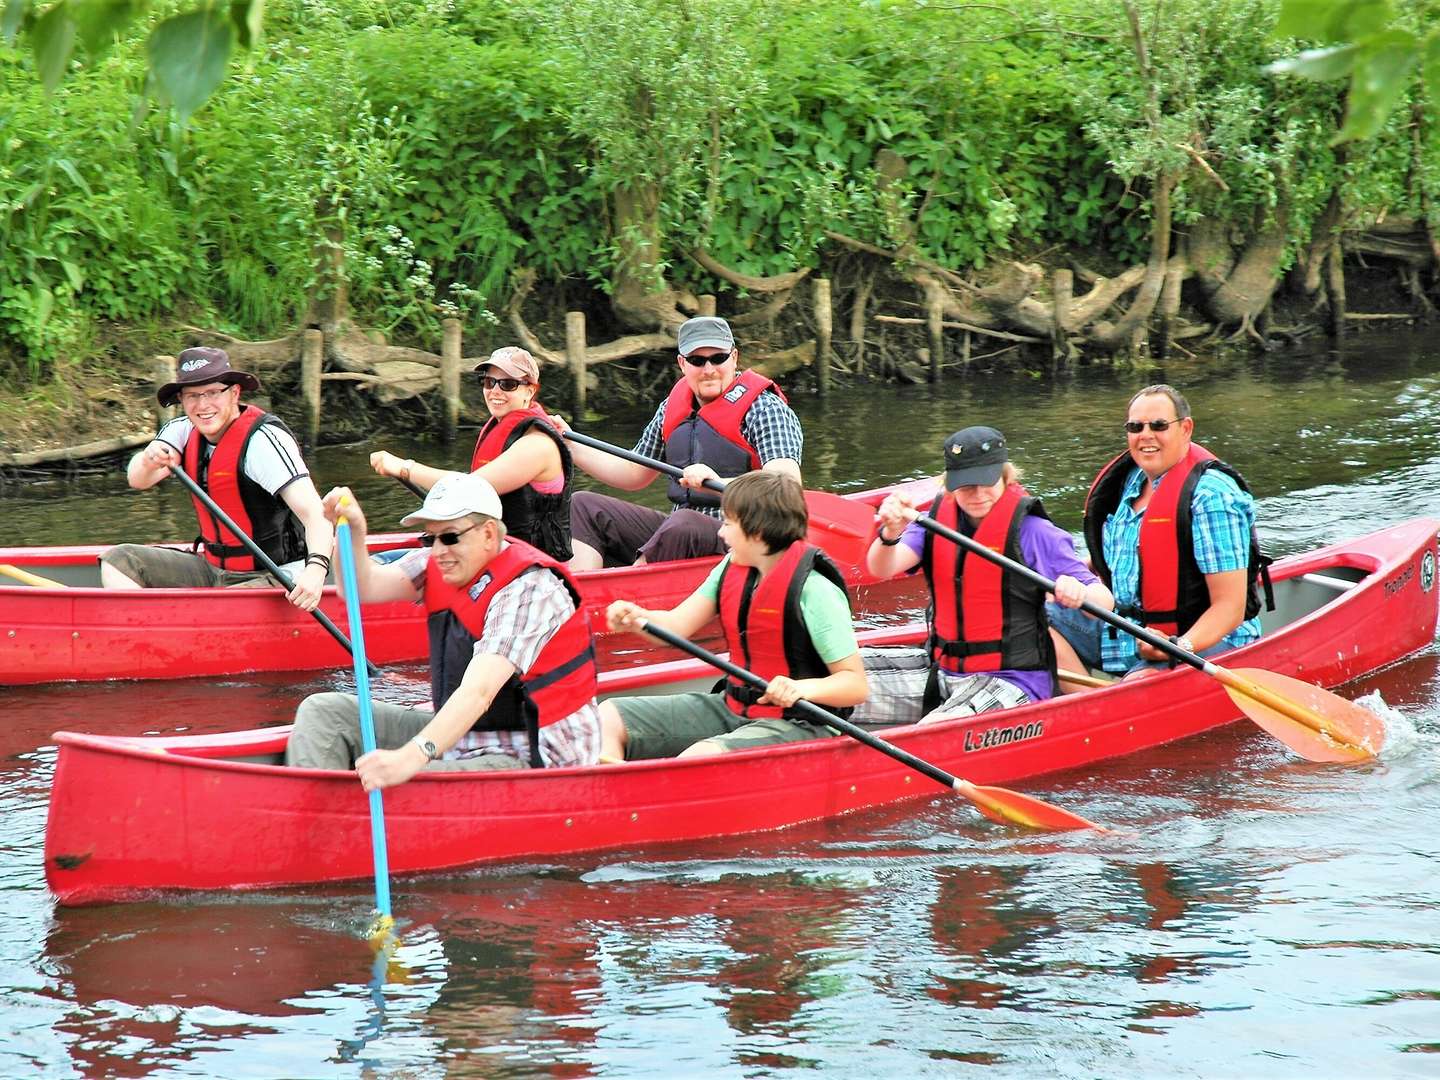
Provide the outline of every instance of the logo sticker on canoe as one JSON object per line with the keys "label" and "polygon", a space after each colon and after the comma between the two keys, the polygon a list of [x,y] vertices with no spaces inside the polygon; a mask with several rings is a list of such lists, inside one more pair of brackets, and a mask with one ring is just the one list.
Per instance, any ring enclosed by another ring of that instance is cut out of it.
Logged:
{"label": "logo sticker on canoe", "polygon": [[1436,565],[1435,553],[1431,550],[1427,550],[1422,557],[1420,571],[1420,582],[1422,590],[1427,593],[1431,590],[1435,583]]}
{"label": "logo sticker on canoe", "polygon": [[970,731],[965,732],[964,747],[965,752],[985,750],[1019,741],[1037,738],[1043,735],[1043,721],[1035,721],[1027,724],[993,727],[980,732]]}

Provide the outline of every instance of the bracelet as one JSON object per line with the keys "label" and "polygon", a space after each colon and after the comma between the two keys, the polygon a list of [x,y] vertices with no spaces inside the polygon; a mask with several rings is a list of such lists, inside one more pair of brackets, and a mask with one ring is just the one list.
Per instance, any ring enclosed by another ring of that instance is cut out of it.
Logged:
{"label": "bracelet", "polygon": [[877,532],[877,538],[880,544],[884,546],[891,547],[898,545],[904,537],[904,533],[892,539],[884,537],[883,529]]}
{"label": "bracelet", "polygon": [[1182,635],[1175,635],[1170,638],[1171,643],[1188,652],[1194,653],[1195,651],[1192,641],[1188,636]]}
{"label": "bracelet", "polygon": [[328,571],[331,567],[331,560],[329,556],[317,552],[307,554],[305,561],[305,565],[309,565],[313,563],[321,565]]}

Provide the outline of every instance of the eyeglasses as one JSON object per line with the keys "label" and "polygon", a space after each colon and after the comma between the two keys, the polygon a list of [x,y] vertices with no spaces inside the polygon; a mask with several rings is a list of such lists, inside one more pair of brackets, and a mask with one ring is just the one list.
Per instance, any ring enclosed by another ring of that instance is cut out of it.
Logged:
{"label": "eyeglasses", "polygon": [[183,393],[178,396],[182,407],[193,407],[205,404],[211,404],[219,400],[219,398],[230,390],[230,385],[205,391],[190,393]]}
{"label": "eyeglasses", "polygon": [[489,390],[497,387],[506,392],[513,392],[523,385],[529,385],[526,381],[509,378],[498,378],[493,376],[485,375],[481,377],[482,389]]}
{"label": "eyeglasses", "polygon": [[437,540],[445,546],[452,547],[459,543],[461,537],[466,533],[480,526],[476,525],[471,525],[465,529],[457,531],[447,531],[436,534],[421,532],[418,539],[422,547],[429,548],[433,546]]}
{"label": "eyeglasses", "polygon": [[722,353],[702,356],[696,354],[684,355],[680,358],[693,367],[702,368],[708,363],[717,367],[722,366],[727,362],[733,350],[728,350]]}
{"label": "eyeglasses", "polygon": [[1131,434],[1137,434],[1145,430],[1147,426],[1152,432],[1163,432],[1173,425],[1178,425],[1185,418],[1177,418],[1172,420],[1163,419],[1146,421],[1125,421],[1124,426],[1125,431]]}

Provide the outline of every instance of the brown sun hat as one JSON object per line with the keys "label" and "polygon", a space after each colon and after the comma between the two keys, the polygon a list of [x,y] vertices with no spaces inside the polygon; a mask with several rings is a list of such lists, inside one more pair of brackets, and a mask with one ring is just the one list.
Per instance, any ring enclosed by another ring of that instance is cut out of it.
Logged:
{"label": "brown sun hat", "polygon": [[181,352],[177,359],[178,374],[175,381],[164,384],[157,392],[158,403],[167,407],[176,403],[181,389],[186,386],[203,385],[217,382],[238,385],[246,392],[254,392],[260,388],[259,380],[251,373],[235,370],[230,367],[228,355],[224,350],[213,347],[192,347]]}

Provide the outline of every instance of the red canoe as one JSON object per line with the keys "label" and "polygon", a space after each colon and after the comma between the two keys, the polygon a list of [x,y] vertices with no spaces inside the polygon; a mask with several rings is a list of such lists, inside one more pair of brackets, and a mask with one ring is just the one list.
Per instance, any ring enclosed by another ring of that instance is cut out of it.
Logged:
{"label": "red canoe", "polygon": [[[15,584],[15,577],[0,576],[0,685],[118,679],[175,678],[341,667],[350,662],[347,652],[311,617],[288,604],[279,589],[161,589],[114,591],[100,588],[96,559],[106,548],[99,546],[0,548],[0,575],[7,566],[60,583],[62,588]],[[580,582],[594,629],[604,629],[603,611],[614,599],[625,598],[661,610],[675,605],[697,587],[717,560],[702,558],[581,573]],[[380,664],[423,660],[427,647],[423,610],[408,602],[365,606],[365,635],[368,658]],[[879,583],[848,566],[857,612],[893,610],[899,597],[916,592],[913,581]],[[929,480],[846,495],[859,504],[877,505],[890,490],[910,489],[919,494],[935,490]],[[347,626],[343,602],[330,586],[320,608],[340,627]],[[414,545],[413,534],[371,536],[372,551]]]}
{"label": "red canoe", "polygon": [[[63,905],[121,901],[164,890],[252,889],[365,878],[372,873],[367,799],[352,773],[284,768],[279,763],[289,728],[276,727],[230,734],[168,737],[101,737],[61,732],[45,841],[46,881]],[[385,794],[390,866],[395,873],[433,872],[499,860],[533,859],[774,829],[936,791],[934,785],[888,757],[843,737],[714,757],[519,773],[446,773],[421,776]],[[1224,659],[1227,666],[1265,668],[1329,687],[1347,682],[1430,644],[1436,627],[1436,520],[1418,519],[1353,541],[1283,560],[1275,566],[1277,610],[1266,615],[1266,637]],[[1089,691],[1019,709],[886,732],[885,738],[976,784],[1003,784],[1131,753],[1228,724],[1241,716],[1217,681],[1184,666],[1161,676]],[[690,660],[606,674],[608,693],[714,682],[714,671]],[[914,629],[865,632],[873,644],[915,639]],[[756,797],[779,790],[785,798]]]}

